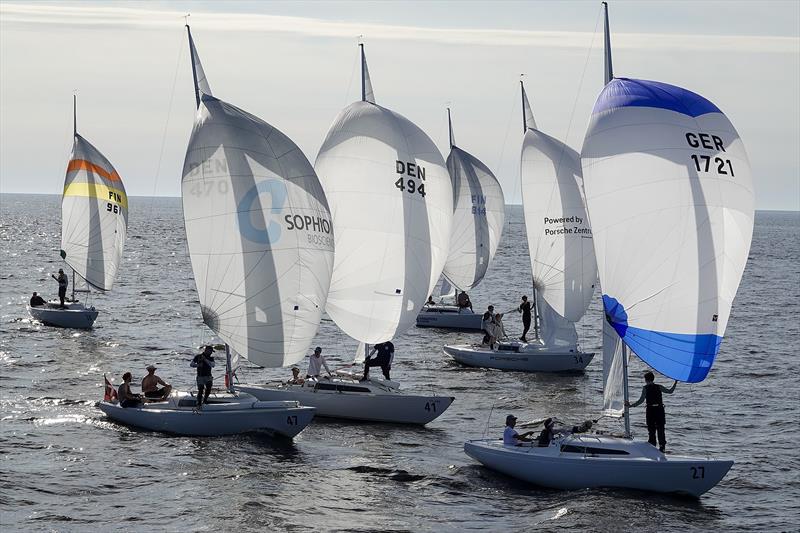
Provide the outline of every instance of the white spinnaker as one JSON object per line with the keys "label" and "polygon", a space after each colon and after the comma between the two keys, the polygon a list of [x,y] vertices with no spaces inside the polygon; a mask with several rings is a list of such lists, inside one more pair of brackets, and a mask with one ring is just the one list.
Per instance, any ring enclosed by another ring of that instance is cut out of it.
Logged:
{"label": "white spinnaker", "polygon": [[593,228],[605,309],[618,333],[640,358],[671,378],[693,382],[703,380],[710,369],[729,318],[731,306],[747,260],[753,227],[754,197],[749,164],[744,147],[733,125],[711,102],[687,90],[657,82],[619,78],[610,82],[601,93],[590,122],[582,153],[585,191]]}
{"label": "white spinnaker", "polygon": [[478,285],[485,275],[499,245],[505,218],[503,193],[500,184],[489,168],[477,158],[453,145],[446,162],[452,182],[454,198],[454,210],[449,252],[444,269],[444,274],[452,284],[462,290],[468,290]]}
{"label": "white spinnaker", "polygon": [[622,417],[624,412],[624,376],[625,366],[623,362],[623,345],[619,336],[607,321],[603,319],[603,416]]}
{"label": "white spinnaker", "polygon": [[311,165],[299,148],[278,130],[256,117],[204,93],[185,158],[182,185],[183,211],[192,265],[205,323],[235,351],[259,366],[278,367],[296,363],[303,358],[316,332],[325,306],[333,262],[333,235],[328,206],[321,186]]}
{"label": "white spinnaker", "polygon": [[532,127],[527,119],[528,126],[525,133],[521,156],[521,177],[524,213],[534,283],[539,295],[558,313],[572,322],[577,322],[584,315],[593,295],[597,276],[594,246],[581,188],[581,167],[579,154],[562,142]]}
{"label": "white spinnaker", "polygon": [[62,227],[61,254],[69,266],[92,286],[101,290],[111,290],[120,264],[126,237],[128,214],[127,196],[121,178],[109,161],[88,141],[76,133],[72,151],[66,174],[62,203]]}
{"label": "white spinnaker", "polygon": [[394,112],[373,103],[359,101],[344,109],[332,126],[321,148],[315,164],[329,202],[336,233],[336,256],[327,307],[328,314],[345,333],[359,341],[374,344],[392,339],[413,325],[419,312],[438,281],[446,259],[452,219],[452,191],[449,177],[440,153],[429,137],[409,120]]}

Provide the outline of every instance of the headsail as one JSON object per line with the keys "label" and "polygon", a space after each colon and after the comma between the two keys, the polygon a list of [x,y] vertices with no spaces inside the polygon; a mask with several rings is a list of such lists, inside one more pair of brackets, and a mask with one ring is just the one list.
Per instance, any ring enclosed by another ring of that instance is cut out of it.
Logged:
{"label": "headsail", "polygon": [[728,321],[733,300],[747,260],[753,228],[754,198],[750,167],[742,141],[733,125],[717,106],[705,98],[686,89],[654,81],[614,78],[605,86],[595,105],[581,154],[586,195],[596,247],[606,317],[624,342],[645,362],[670,378],[691,382],[703,381],[712,367]]}
{"label": "headsail", "polygon": [[624,412],[624,373],[626,366],[623,361],[623,345],[617,333],[609,323],[603,320],[603,389],[604,393],[603,400],[603,415],[613,417],[621,417]]}
{"label": "headsail", "polygon": [[521,177],[524,212],[534,284],[539,295],[559,314],[571,322],[577,322],[584,314],[590,302],[597,277],[594,247],[581,189],[582,175],[579,154],[562,142],[536,129],[530,106],[522,85],[526,127],[521,156]]}
{"label": "headsail", "polygon": [[61,255],[69,266],[92,286],[101,290],[110,290],[114,283],[121,259],[126,237],[128,216],[128,200],[121,178],[109,161],[90,143],[75,131],[73,147],[66,173],[62,202],[62,226]]}
{"label": "headsail", "polygon": [[444,268],[444,274],[452,284],[465,291],[474,287],[483,279],[499,245],[505,218],[504,196],[500,184],[489,168],[472,155],[456,147],[448,108],[448,118],[450,133],[451,150],[446,162],[453,188],[454,213],[448,258]]}
{"label": "headsail", "polygon": [[206,83],[185,159],[182,183],[183,210],[189,250],[204,321],[235,352],[262,366],[275,367],[294,363],[302,359],[317,330],[326,300],[333,262],[333,231],[328,207],[322,188],[311,165],[298,147],[284,134],[260,119],[212,96]]}
{"label": "headsail", "polygon": [[327,313],[345,333],[359,341],[373,344],[391,339],[415,323],[416,317],[439,278],[447,256],[453,208],[450,180],[442,157],[435,145],[421,129],[403,116],[369,101],[370,87],[365,99],[346,107],[336,119],[321,148],[315,164],[329,202],[336,232],[335,266],[327,306]]}

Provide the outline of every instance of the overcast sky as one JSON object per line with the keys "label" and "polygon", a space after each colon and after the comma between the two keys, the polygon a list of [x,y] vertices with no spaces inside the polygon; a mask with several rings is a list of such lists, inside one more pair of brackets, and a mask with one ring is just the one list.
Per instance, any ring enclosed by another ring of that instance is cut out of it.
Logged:
{"label": "overcast sky", "polygon": [[[580,150],[591,108],[602,84],[600,1],[584,2],[146,2],[0,3],[0,192],[60,193],[71,144],[73,90],[78,89],[78,130],[113,162],[131,195],[179,196],[182,165],[195,108],[183,16],[190,11],[193,35],[214,95],[258,116],[283,131],[302,148],[312,163],[331,123],[344,106],[361,97],[357,66],[357,37],[363,34],[376,101],[408,117],[428,133],[447,156],[446,105],[452,106],[457,143],[492,167],[504,187],[507,203],[519,203],[519,155],[522,127],[518,79],[523,72],[538,127]],[[800,2],[696,2],[670,0],[663,2],[611,1],[610,9],[615,75],[651,79],[682,86],[708,97],[730,117],[745,143],[753,166],[757,209],[800,209]]]}

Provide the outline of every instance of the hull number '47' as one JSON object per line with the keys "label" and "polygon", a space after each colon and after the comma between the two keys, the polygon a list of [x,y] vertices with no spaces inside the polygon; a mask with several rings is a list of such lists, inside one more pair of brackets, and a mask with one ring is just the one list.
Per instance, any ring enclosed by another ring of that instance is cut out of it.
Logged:
{"label": "hull number '47'", "polygon": [[395,187],[402,192],[406,192],[410,194],[418,194],[425,198],[425,167],[420,166],[415,163],[409,162],[405,162],[396,160],[396,173],[401,176],[395,182]]}
{"label": "hull number '47'", "polygon": [[296,415],[290,415],[288,416],[287,417],[287,424],[291,426],[292,425],[297,425],[298,422],[297,417]]}

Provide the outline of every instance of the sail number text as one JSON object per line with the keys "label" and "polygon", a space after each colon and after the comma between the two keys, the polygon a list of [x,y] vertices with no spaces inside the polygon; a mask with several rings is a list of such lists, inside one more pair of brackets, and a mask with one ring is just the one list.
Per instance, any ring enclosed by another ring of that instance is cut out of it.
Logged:
{"label": "sail number text", "polygon": [[[690,158],[693,162],[697,172],[706,172],[715,171],[721,175],[729,175],[734,178],[735,176],[731,161],[718,156],[714,157],[710,155],[691,154]],[[685,134],[686,140],[690,147],[695,148],[701,148],[711,150],[715,150],[719,153],[726,152],[723,141],[719,136],[705,133],[697,133],[689,132]]]}
{"label": "sail number text", "polygon": [[692,479],[704,479],[704,467],[702,466],[693,467],[695,466],[691,467],[690,468],[690,469],[692,473]]}
{"label": "sail number text", "polygon": [[109,201],[106,206],[106,211],[118,214],[122,212],[122,208],[116,203],[120,203],[123,201],[123,197],[119,193],[112,191],[108,191],[108,197]]}
{"label": "sail number text", "polygon": [[425,191],[425,168],[414,163],[396,160],[396,173],[401,176],[395,182],[395,187],[402,192],[406,192],[410,194],[419,194],[424,198],[426,194]]}

